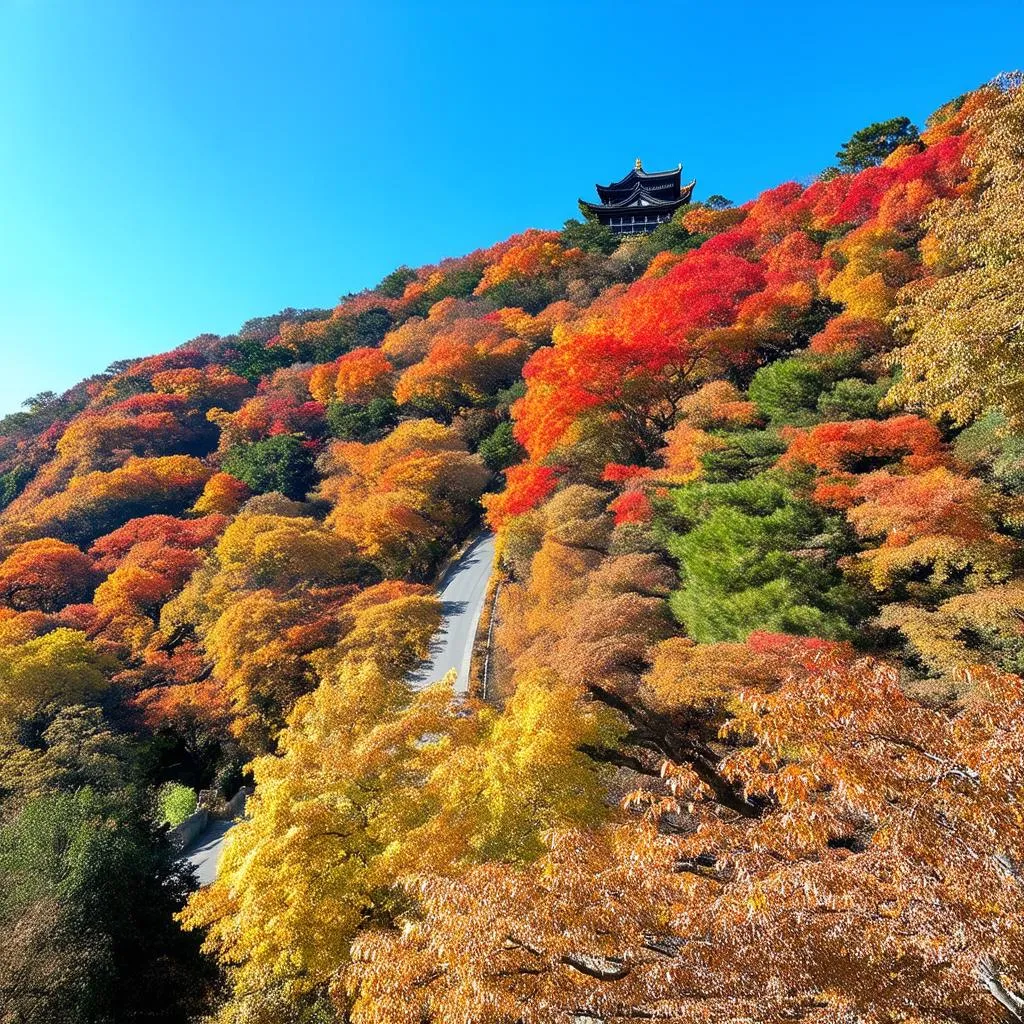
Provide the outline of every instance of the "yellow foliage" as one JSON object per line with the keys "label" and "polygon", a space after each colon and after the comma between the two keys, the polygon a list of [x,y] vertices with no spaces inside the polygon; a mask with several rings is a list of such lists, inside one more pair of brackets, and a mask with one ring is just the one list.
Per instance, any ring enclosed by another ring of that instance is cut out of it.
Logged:
{"label": "yellow foliage", "polygon": [[109,661],[100,655],[82,632],[61,627],[36,638],[23,628],[11,622],[0,640],[0,725],[9,726],[28,717],[43,704],[53,701],[62,705],[75,704],[103,689],[108,684],[104,671],[113,667]]}

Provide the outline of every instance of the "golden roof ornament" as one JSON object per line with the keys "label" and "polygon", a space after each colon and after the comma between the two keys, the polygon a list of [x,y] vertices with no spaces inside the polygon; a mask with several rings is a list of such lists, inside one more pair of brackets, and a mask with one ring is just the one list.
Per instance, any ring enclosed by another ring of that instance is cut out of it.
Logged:
{"label": "golden roof ornament", "polygon": [[643,170],[641,160],[638,156],[635,161],[635,165],[634,169],[639,172]]}

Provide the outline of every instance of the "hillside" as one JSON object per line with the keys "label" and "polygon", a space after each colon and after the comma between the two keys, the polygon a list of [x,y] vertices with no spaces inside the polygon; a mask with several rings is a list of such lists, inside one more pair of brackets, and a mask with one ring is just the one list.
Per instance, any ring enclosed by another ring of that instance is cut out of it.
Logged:
{"label": "hillside", "polygon": [[[286,310],[156,356],[120,362],[61,396],[45,393],[0,422],[0,923],[0,1021],[167,1021],[497,1024],[753,1021],[979,1022],[1024,1018],[1024,935],[1018,869],[1024,857],[1024,91],[1018,75],[1003,77],[938,109],[920,133],[902,118],[859,131],[812,184],[785,183],[738,207],[721,197],[691,204],[652,234],[620,240],[592,221],[533,231],[436,266],[400,269],[331,310]],[[497,533],[494,691],[455,698],[449,678],[418,690],[405,681],[427,652],[443,611],[431,585],[444,561],[482,526]],[[198,892],[166,838],[204,789],[228,798],[246,781],[256,784],[248,819],[233,829],[216,883]]]}

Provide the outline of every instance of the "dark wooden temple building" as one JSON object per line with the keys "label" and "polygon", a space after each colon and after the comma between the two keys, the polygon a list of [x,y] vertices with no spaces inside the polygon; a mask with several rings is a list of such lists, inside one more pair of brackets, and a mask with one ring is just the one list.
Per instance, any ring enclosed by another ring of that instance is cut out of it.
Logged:
{"label": "dark wooden temple building", "polygon": [[601,202],[597,205],[580,199],[579,205],[585,216],[594,217],[613,232],[620,235],[645,233],[670,220],[680,207],[690,202],[696,181],[681,186],[681,165],[674,170],[650,173],[644,170],[638,157],[633,170],[621,180],[607,186],[595,185]]}

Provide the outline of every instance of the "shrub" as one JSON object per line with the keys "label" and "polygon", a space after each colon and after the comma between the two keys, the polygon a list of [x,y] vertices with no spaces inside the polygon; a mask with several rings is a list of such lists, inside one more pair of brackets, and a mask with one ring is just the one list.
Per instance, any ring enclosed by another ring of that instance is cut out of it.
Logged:
{"label": "shrub", "polygon": [[837,382],[832,389],[819,397],[817,405],[818,410],[827,421],[867,419],[877,417],[879,404],[891,384],[891,380],[885,379],[876,383],[871,383],[855,378],[846,378]]}
{"label": "shrub", "polygon": [[222,467],[225,472],[242,481],[255,493],[279,492],[292,499],[301,500],[313,483],[313,454],[301,439],[292,435],[278,435],[259,441],[242,444],[230,449],[224,457]]}
{"label": "shrub", "polygon": [[776,424],[805,424],[813,421],[817,403],[827,383],[820,367],[799,356],[777,361],[763,367],[756,372],[749,387],[749,396],[761,412]]}
{"label": "shrub", "polygon": [[489,469],[496,472],[501,471],[518,462],[524,457],[525,451],[513,435],[513,424],[509,421],[504,421],[481,443],[478,452]]}
{"label": "shrub", "polygon": [[170,782],[163,785],[157,793],[157,808],[159,819],[173,827],[179,825],[195,812],[198,800],[196,791],[190,787],[179,783]]}
{"label": "shrub", "polygon": [[398,422],[398,407],[393,398],[386,397],[372,399],[366,406],[336,402],[328,404],[326,418],[331,434],[339,439],[365,442],[377,440]]}

